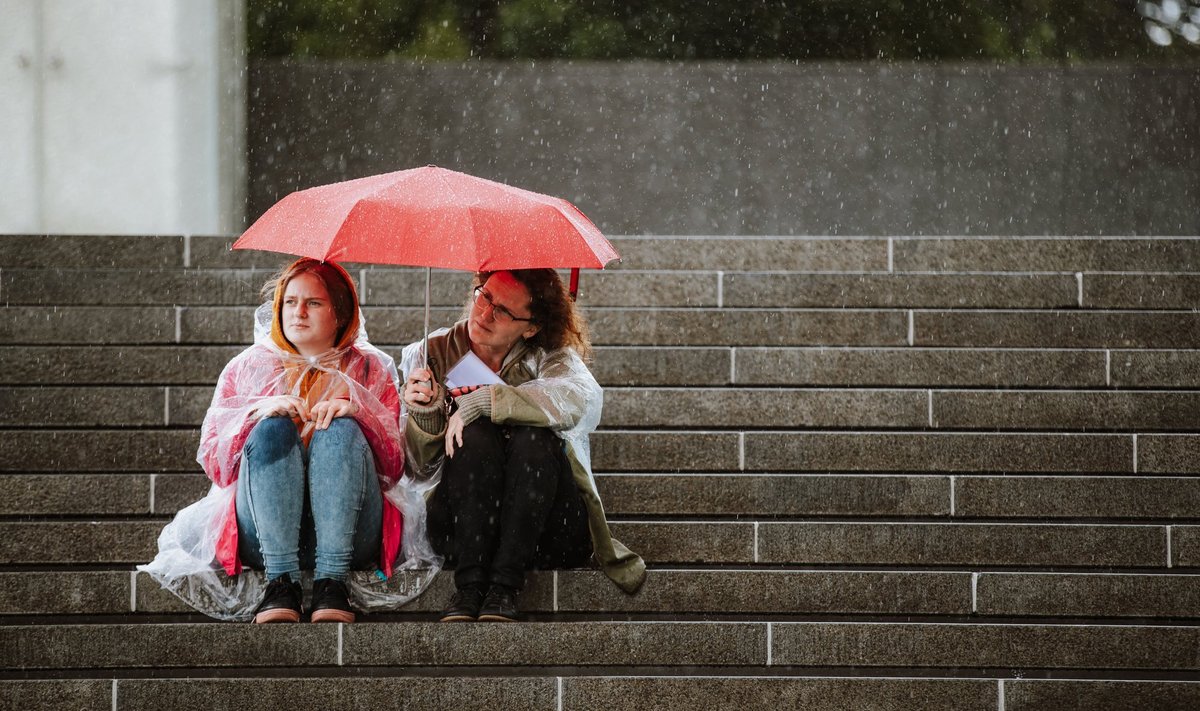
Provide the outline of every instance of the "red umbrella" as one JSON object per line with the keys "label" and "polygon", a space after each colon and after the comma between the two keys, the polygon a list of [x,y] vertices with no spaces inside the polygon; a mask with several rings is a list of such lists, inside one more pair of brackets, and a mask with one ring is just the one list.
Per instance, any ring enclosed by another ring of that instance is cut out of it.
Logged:
{"label": "red umbrella", "polygon": [[[407,265],[478,271],[532,268],[572,268],[570,293],[577,294],[579,268],[603,268],[620,256],[593,223],[568,201],[438,167],[429,166],[320,186],[291,193],[268,210],[233,245],[233,249],[255,249],[293,254],[328,261]],[[429,308],[429,276],[427,272],[425,330],[428,334]]]}

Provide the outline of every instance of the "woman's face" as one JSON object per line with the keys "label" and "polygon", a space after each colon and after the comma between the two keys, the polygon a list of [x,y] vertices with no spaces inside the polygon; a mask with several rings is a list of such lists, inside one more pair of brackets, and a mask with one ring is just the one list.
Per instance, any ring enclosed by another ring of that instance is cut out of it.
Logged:
{"label": "woman's face", "polygon": [[[538,332],[538,327],[526,319],[531,317],[530,307],[531,297],[527,288],[508,272],[500,271],[491,275],[472,304],[468,324],[468,334],[472,343],[500,353],[507,353],[520,339],[531,337]],[[519,320],[511,320],[499,313],[501,309]]]}
{"label": "woman's face", "polygon": [[313,274],[305,272],[288,281],[283,300],[282,311],[282,326],[284,334],[302,355],[317,355],[331,349],[334,345],[338,324],[332,303],[327,290],[321,280]]}

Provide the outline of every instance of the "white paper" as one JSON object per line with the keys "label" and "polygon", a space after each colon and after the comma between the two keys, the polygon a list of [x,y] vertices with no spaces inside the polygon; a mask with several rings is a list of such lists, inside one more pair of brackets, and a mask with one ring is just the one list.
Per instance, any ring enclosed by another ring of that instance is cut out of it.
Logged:
{"label": "white paper", "polygon": [[478,385],[500,384],[504,381],[470,350],[446,373],[444,386],[449,390]]}

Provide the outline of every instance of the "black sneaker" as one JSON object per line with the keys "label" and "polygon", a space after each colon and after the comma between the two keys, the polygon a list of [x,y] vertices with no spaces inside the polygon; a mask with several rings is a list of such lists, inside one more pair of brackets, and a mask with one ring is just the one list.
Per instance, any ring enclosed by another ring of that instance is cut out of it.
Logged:
{"label": "black sneaker", "polygon": [[513,622],[518,620],[518,614],[515,600],[517,591],[512,588],[503,585],[493,584],[484,599],[478,615],[478,622]]}
{"label": "black sneaker", "polygon": [[475,621],[484,599],[484,592],[481,586],[470,585],[457,589],[448,606],[440,618],[442,622],[466,622]]}
{"label": "black sneaker", "polygon": [[254,622],[257,624],[283,622],[298,622],[301,615],[301,609],[302,593],[300,584],[292,580],[286,574],[269,581],[263,599],[255,610]]}
{"label": "black sneaker", "polygon": [[347,584],[343,581],[332,579],[318,579],[313,582],[312,609],[311,622],[335,622],[350,623],[355,621],[355,614],[349,602],[349,596]]}

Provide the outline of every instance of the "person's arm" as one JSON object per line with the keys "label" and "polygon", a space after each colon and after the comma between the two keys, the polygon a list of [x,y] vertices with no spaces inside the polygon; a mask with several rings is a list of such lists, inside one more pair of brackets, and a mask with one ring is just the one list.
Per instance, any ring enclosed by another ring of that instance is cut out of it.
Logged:
{"label": "person's arm", "polygon": [[446,432],[447,417],[444,404],[445,390],[428,369],[418,368],[406,375],[403,399],[405,427],[404,432],[409,456],[418,471],[423,471],[441,456]]}
{"label": "person's arm", "polygon": [[490,386],[490,418],[498,424],[514,424],[546,427],[559,431],[571,429],[582,423],[590,430],[598,424],[602,403],[603,391],[588,368],[573,350],[565,348],[544,355],[536,378],[518,386],[512,386],[499,384]]}

